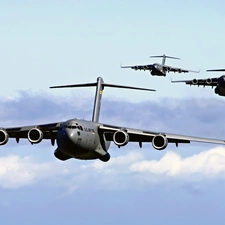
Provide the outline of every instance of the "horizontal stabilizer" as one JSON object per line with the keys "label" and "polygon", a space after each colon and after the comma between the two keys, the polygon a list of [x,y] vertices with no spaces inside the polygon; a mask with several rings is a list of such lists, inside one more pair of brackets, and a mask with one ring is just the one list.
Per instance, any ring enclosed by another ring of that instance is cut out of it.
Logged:
{"label": "horizontal stabilizer", "polygon": [[[153,89],[143,88],[128,86],[121,85],[109,84],[102,82],[102,84],[101,84],[103,88],[106,87],[120,88],[129,89],[137,90],[152,91],[157,91]],[[79,84],[66,85],[54,86],[49,87],[51,88],[66,88],[83,87],[92,87],[97,86],[97,82],[93,83],[89,83]]]}
{"label": "horizontal stabilizer", "polygon": [[225,69],[213,69],[209,70],[205,70],[208,72],[224,72],[225,70]]}
{"label": "horizontal stabilizer", "polygon": [[116,88],[123,88],[128,89],[139,90],[152,91],[156,91],[153,89],[141,88],[137,87],[127,86],[121,85],[117,85],[104,83],[103,86],[111,87]]}
{"label": "horizontal stabilizer", "polygon": [[150,56],[150,58],[165,58],[176,59],[180,60],[180,58],[169,56],[168,56],[164,54],[164,55]]}
{"label": "horizontal stabilizer", "polygon": [[80,87],[89,87],[96,86],[97,85],[96,81],[95,83],[91,83],[79,84],[66,85],[56,86],[52,86],[49,88],[65,88]]}
{"label": "horizontal stabilizer", "polygon": [[[137,90],[152,91],[156,91],[152,89],[151,89],[135,87],[120,85],[110,84],[104,83],[103,79],[101,77],[97,77],[97,82],[93,83],[77,84],[68,85],[52,86],[49,88],[65,88],[84,87],[91,87],[95,86],[96,87],[96,91],[94,103],[94,108],[93,112],[92,121],[93,122],[97,123],[99,119],[100,109],[102,95],[104,88],[104,87],[123,88]],[[101,158],[101,160],[108,160],[110,156],[108,153],[105,159]]]}

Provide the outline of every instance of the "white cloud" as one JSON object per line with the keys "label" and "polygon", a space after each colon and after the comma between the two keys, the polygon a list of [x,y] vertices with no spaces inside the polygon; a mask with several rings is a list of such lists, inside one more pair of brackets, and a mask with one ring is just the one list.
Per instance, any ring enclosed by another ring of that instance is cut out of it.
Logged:
{"label": "white cloud", "polygon": [[216,177],[224,177],[225,171],[225,147],[217,147],[210,150],[201,152],[192,156],[186,158],[182,158],[176,153],[170,151],[165,154],[160,160],[152,160],[150,161],[146,160],[140,161],[135,163],[130,166],[131,171],[136,172],[146,172],[150,174],[161,175],[172,177],[176,177],[186,179],[189,175],[189,177],[194,176],[199,177],[207,177],[211,178]]}
{"label": "white cloud", "polygon": [[145,160],[146,156],[139,151],[132,151],[127,154],[112,158],[109,162],[105,163],[98,160],[94,161],[88,161],[70,160],[66,162],[61,162],[56,160],[49,162],[39,162],[32,157],[21,157],[16,155],[12,155],[0,158],[0,187],[8,189],[23,187],[40,183],[49,187],[57,187],[62,188],[64,194],[71,194],[82,188],[89,189],[129,189],[144,188],[151,184],[168,182],[168,180],[189,182],[196,181],[221,179],[225,179],[225,148],[221,147],[217,147],[185,158],[174,152],[168,150],[159,160]]}
{"label": "white cloud", "polygon": [[30,156],[22,157],[15,155],[8,155],[10,156],[1,157],[0,160],[0,186],[4,188],[17,188],[35,183],[41,180],[47,179],[54,176],[54,174],[58,174],[62,175],[66,173],[65,172],[64,168],[59,169],[59,167],[57,170],[57,163],[45,163],[35,162],[35,160],[31,157]]}

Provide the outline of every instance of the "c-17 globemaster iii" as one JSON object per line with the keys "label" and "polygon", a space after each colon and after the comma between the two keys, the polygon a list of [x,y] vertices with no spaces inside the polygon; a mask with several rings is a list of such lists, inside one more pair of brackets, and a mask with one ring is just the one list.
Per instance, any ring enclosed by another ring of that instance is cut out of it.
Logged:
{"label": "c-17 globemaster iii", "polygon": [[27,138],[31,144],[38,144],[44,139],[49,139],[52,145],[57,141],[57,147],[54,154],[59,160],[67,160],[71,158],[75,158],[83,160],[98,159],[106,162],[110,159],[110,155],[108,152],[111,140],[119,147],[127,145],[130,142],[138,142],[141,148],[143,142],[152,142],[152,146],[157,150],[162,150],[166,148],[169,143],[175,143],[178,147],[178,143],[203,142],[225,145],[225,141],[221,140],[205,138],[194,137],[181,135],[171,134],[159,131],[159,132],[144,130],[130,128],[104,124],[99,122],[100,107],[103,90],[105,87],[124,88],[139,90],[153,91],[152,89],[148,89],[126,86],[110,84],[105,83],[101,77],[97,77],[97,82],[92,83],[56,86],[50,87],[53,88],[84,87],[96,86],[96,91],[94,103],[94,107],[92,121],[89,121],[81,119],[70,119],[66,121],[47,124],[42,124],[30,126],[26,126],[7,128],[0,128],[0,145],[3,145],[7,143],[9,138],[15,138],[18,144],[20,138]]}
{"label": "c-17 globemaster iii", "polygon": [[196,71],[184,69],[176,67],[165,65],[166,58],[175,59],[181,59],[179,58],[173,57],[162,54],[164,55],[156,56],[149,56],[152,58],[158,58],[158,57],[162,58],[162,63],[157,63],[141,65],[125,66],[121,66],[121,68],[130,68],[134,70],[141,70],[146,71],[144,70],[149,70],[150,74],[154,76],[166,76],[166,73],[169,72],[187,73],[190,72],[196,72],[198,73],[200,71]]}
{"label": "c-17 globemaster iii", "polygon": [[[201,86],[205,87],[206,86],[213,87],[211,88],[215,87],[215,94],[217,94],[221,96],[225,96],[225,75],[221,75],[223,76],[210,78],[202,79],[195,79],[197,78],[190,80],[182,80],[170,81],[174,83],[182,82],[187,84],[191,86],[191,85],[198,86],[198,87]],[[225,71],[225,69],[213,69],[209,70],[205,70],[208,72],[221,72]]]}

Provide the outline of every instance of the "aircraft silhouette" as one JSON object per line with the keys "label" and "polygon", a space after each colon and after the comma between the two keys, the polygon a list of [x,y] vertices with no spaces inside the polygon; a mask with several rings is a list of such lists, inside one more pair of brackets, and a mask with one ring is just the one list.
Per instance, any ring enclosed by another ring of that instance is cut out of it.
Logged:
{"label": "aircraft silhouette", "polygon": [[[203,79],[198,79],[186,80],[182,80],[170,81],[174,83],[183,82],[191,86],[192,85],[201,86],[205,87],[206,86],[211,86],[212,88],[215,87],[215,94],[217,94],[221,96],[225,96],[225,75],[221,75],[223,76],[218,77]],[[225,69],[213,69],[209,70],[205,70],[208,72],[220,72],[225,71]]]}
{"label": "aircraft silhouette", "polygon": [[162,62],[161,64],[157,63],[143,65],[125,66],[121,66],[121,68],[130,68],[136,70],[149,70],[150,74],[154,76],[156,75],[159,76],[166,76],[166,73],[169,72],[187,73],[190,72],[198,72],[200,71],[196,71],[179,68],[166,65],[165,64],[166,58],[175,59],[179,59],[181,58],[172,57],[164,54],[160,56],[150,56],[150,58],[158,58],[158,57],[162,58]]}
{"label": "aircraft silhouette", "polygon": [[99,159],[106,162],[110,159],[110,155],[108,152],[111,140],[119,147],[124,146],[130,142],[138,142],[141,148],[143,142],[152,142],[152,146],[157,150],[162,150],[166,148],[169,143],[175,143],[177,147],[179,143],[202,142],[218,144],[225,144],[224,140],[211,139],[172,134],[161,132],[149,131],[104,124],[99,122],[100,109],[103,90],[105,87],[124,88],[138,90],[155,91],[150,89],[118,85],[104,83],[103,78],[99,77],[95,83],[78,84],[57,86],[49,87],[52,88],[89,87],[96,86],[96,90],[92,120],[91,121],[80,119],[70,119],[66,121],[47,124],[42,124],[30,126],[26,126],[7,128],[0,128],[0,145],[6,144],[10,138],[16,138],[17,144],[22,137],[28,139],[31,144],[38,144],[44,139],[50,140],[53,146],[57,141],[57,147],[54,153],[55,157],[61,160],[67,160],[71,158],[75,158],[83,160],[95,159]]}

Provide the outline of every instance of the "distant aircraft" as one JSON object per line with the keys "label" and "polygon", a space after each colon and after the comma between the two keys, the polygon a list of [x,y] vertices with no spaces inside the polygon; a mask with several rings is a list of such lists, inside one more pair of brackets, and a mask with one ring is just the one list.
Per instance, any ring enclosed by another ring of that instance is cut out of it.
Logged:
{"label": "distant aircraft", "polygon": [[143,142],[152,142],[153,147],[157,150],[162,150],[166,148],[169,143],[175,143],[177,147],[179,143],[202,142],[218,144],[225,144],[224,140],[211,139],[185,136],[160,132],[146,131],[138,129],[129,128],[112,125],[108,125],[103,123],[99,123],[99,119],[101,100],[104,87],[126,88],[140,90],[153,91],[152,89],[148,89],[126,86],[110,84],[105,83],[101,77],[98,77],[95,83],[78,84],[58,86],[49,87],[52,88],[86,87],[96,86],[96,90],[92,120],[93,121],[89,121],[81,119],[72,119],[62,122],[46,124],[8,128],[0,128],[0,145],[3,145],[7,143],[9,138],[15,138],[18,144],[20,138],[27,138],[31,144],[35,144],[39,143],[44,139],[49,139],[52,145],[57,142],[57,148],[54,153],[55,157],[61,160],[67,160],[71,158],[75,158],[83,160],[98,159],[105,162],[109,160],[110,156],[108,150],[110,146],[110,142],[112,141],[119,147],[124,146],[130,142],[138,142],[141,148]]}
{"label": "distant aircraft", "polygon": [[121,66],[121,68],[130,68],[136,70],[149,70],[150,74],[153,75],[162,76],[166,76],[166,73],[169,72],[187,73],[190,72],[200,72],[198,71],[188,70],[180,68],[169,66],[165,65],[166,58],[175,59],[179,59],[181,58],[172,57],[164,54],[160,56],[150,56],[150,58],[155,58],[162,57],[162,62],[161,64],[157,63],[144,65],[126,66]]}
{"label": "distant aircraft", "polygon": [[[222,75],[222,76],[214,78],[201,79],[185,80],[170,81],[174,83],[181,82],[183,82],[190,85],[204,86],[202,87],[208,86],[215,87],[215,94],[217,94],[221,96],[225,96],[225,75]],[[207,70],[207,72],[212,72],[212,71],[216,72],[220,72],[225,71],[225,69],[213,69],[211,70]]]}

